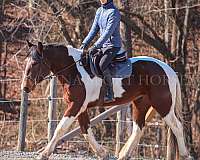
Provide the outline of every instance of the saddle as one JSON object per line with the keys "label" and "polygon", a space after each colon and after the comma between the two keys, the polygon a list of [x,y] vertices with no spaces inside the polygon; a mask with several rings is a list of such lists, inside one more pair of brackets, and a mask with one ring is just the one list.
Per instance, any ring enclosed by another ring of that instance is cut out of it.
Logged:
{"label": "saddle", "polygon": [[[125,50],[121,49],[121,50],[117,52],[115,57],[113,59],[111,63],[108,68],[109,68],[112,78],[126,78],[131,76],[132,72],[132,65],[131,61],[127,58],[127,53]],[[92,77],[96,76],[102,78],[103,76],[103,75],[100,69],[99,64],[100,61],[103,55],[104,54],[100,51],[93,55],[90,55],[88,53],[84,59],[85,59],[84,61],[82,57],[82,63],[84,67],[91,77]]]}

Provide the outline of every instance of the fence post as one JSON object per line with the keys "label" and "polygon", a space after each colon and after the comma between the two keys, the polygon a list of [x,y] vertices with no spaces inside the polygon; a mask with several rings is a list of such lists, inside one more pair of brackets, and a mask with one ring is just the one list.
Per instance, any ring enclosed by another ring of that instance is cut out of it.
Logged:
{"label": "fence post", "polygon": [[124,105],[126,106],[122,107],[121,111],[117,112],[117,117],[116,132],[116,145],[115,156],[118,157],[121,147],[121,142],[125,141],[124,140],[124,138],[125,132],[124,134],[125,129],[123,128],[125,128],[125,124],[126,118],[127,107],[129,107],[129,105]]}
{"label": "fence post", "polygon": [[18,144],[17,149],[19,151],[24,151],[25,147],[25,140],[26,132],[27,120],[28,104],[28,93],[27,93],[24,91],[22,91],[21,95],[21,99],[20,114],[19,130],[18,140]]}
{"label": "fence post", "polygon": [[57,122],[55,121],[56,119],[56,99],[55,99],[57,96],[57,81],[56,77],[52,77],[50,81],[50,95],[48,99],[49,99],[49,103],[48,116],[48,141],[50,141],[53,136],[54,132],[56,128]]}

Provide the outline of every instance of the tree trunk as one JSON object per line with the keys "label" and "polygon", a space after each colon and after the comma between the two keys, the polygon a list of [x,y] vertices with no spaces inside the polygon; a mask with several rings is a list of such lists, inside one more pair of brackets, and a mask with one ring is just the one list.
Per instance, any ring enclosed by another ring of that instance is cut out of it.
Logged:
{"label": "tree trunk", "polygon": [[[0,70],[1,74],[2,74],[4,67],[3,69],[2,63],[3,65],[2,61],[3,47],[3,41],[0,41],[0,66],[1,66]],[[4,12],[4,5],[5,1],[3,0],[1,0],[0,3],[0,22],[4,21],[3,20]],[[3,96],[3,87],[1,81],[0,83],[0,98],[4,97]],[[2,78],[3,75],[0,76]]]}
{"label": "tree trunk", "polygon": [[168,12],[169,4],[168,0],[164,0],[165,14],[165,36],[164,34],[165,43],[168,48],[169,44],[168,46],[169,43],[169,13]]}
{"label": "tree trunk", "polygon": [[[174,19],[172,28],[172,32],[171,47],[171,53],[175,55],[177,51],[177,34],[178,30],[177,26],[175,22],[177,21],[178,9],[177,9],[174,11],[173,9],[172,13],[173,11],[173,17]],[[178,8],[178,0],[172,0],[172,8],[173,8]]]}
{"label": "tree trunk", "polygon": [[[129,25],[125,24],[121,24],[121,30],[122,36],[121,34],[123,46],[127,51],[128,53],[128,57],[132,57],[132,38],[131,33],[132,35],[131,27]],[[131,18],[129,13],[130,11],[130,7],[129,2],[130,4],[129,0],[125,0],[127,1],[120,1],[121,3],[121,5],[120,5],[122,9],[122,10],[127,11],[122,13],[124,16],[125,17],[128,19],[130,19]]]}
{"label": "tree trunk", "polygon": [[[1,64],[2,58],[2,52],[3,54],[2,46],[2,42],[0,42],[0,67],[1,65],[2,66],[2,63]],[[0,98],[4,98],[2,96],[2,83],[0,81]],[[2,73],[2,68],[3,67],[0,68],[0,71],[2,75]],[[2,76],[1,74],[0,76],[1,79],[2,77]]]}
{"label": "tree trunk", "polygon": [[[3,63],[3,65],[4,67],[7,63],[7,58],[8,54],[7,49],[7,42],[5,42],[4,47],[4,51],[5,55]],[[2,92],[3,96],[2,98],[6,98],[7,87],[7,83],[3,83],[3,87],[2,90],[3,88]],[[4,71],[3,79],[6,79],[7,75],[7,69],[5,66]]]}
{"label": "tree trunk", "polygon": [[68,31],[66,27],[67,26],[64,20],[61,16],[58,16],[57,15],[59,11],[58,10],[55,5],[53,0],[43,0],[51,9],[53,12],[55,16],[57,16],[57,18],[60,25],[61,31],[66,42],[67,42],[74,47],[75,47],[75,45],[70,36]]}
{"label": "tree trunk", "polygon": [[[179,16],[177,15],[176,23],[178,27],[177,46],[177,55],[179,58],[178,62],[176,64],[176,69],[179,73],[179,77],[182,81],[182,85],[183,101],[183,105],[184,121],[188,123],[184,123],[184,128],[186,139],[186,144],[187,144],[190,151],[191,155],[195,155],[194,149],[192,145],[193,144],[192,135],[191,123],[192,117],[192,113],[190,107],[189,101],[188,100],[192,97],[189,97],[187,91],[188,93],[189,84],[188,86],[189,82],[190,82],[188,72],[189,74],[188,67],[187,68],[188,64],[187,60],[188,58],[187,46],[188,30],[188,26],[189,10],[190,12],[189,7],[186,7],[185,12],[185,16],[184,21],[182,21],[178,18]],[[190,2],[190,0],[187,0],[186,5],[189,6]]]}

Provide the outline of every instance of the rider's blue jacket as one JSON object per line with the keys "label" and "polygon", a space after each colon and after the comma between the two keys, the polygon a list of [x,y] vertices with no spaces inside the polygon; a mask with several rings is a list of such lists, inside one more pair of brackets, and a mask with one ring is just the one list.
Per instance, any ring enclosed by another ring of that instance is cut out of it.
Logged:
{"label": "rider's blue jacket", "polygon": [[121,47],[120,27],[120,19],[121,17],[118,9],[114,6],[113,1],[114,0],[108,0],[108,3],[103,5],[97,10],[94,21],[89,33],[82,43],[85,47],[90,45],[88,44],[92,41],[99,31],[100,31],[100,35],[99,39],[95,42],[94,46],[98,48],[106,47],[110,46],[117,47]]}

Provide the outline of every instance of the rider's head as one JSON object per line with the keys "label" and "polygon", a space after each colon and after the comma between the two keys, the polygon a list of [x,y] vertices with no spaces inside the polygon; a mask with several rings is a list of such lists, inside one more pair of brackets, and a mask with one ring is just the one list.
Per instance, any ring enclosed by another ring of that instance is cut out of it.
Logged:
{"label": "rider's head", "polygon": [[106,4],[114,0],[100,0],[101,4],[105,5]]}

